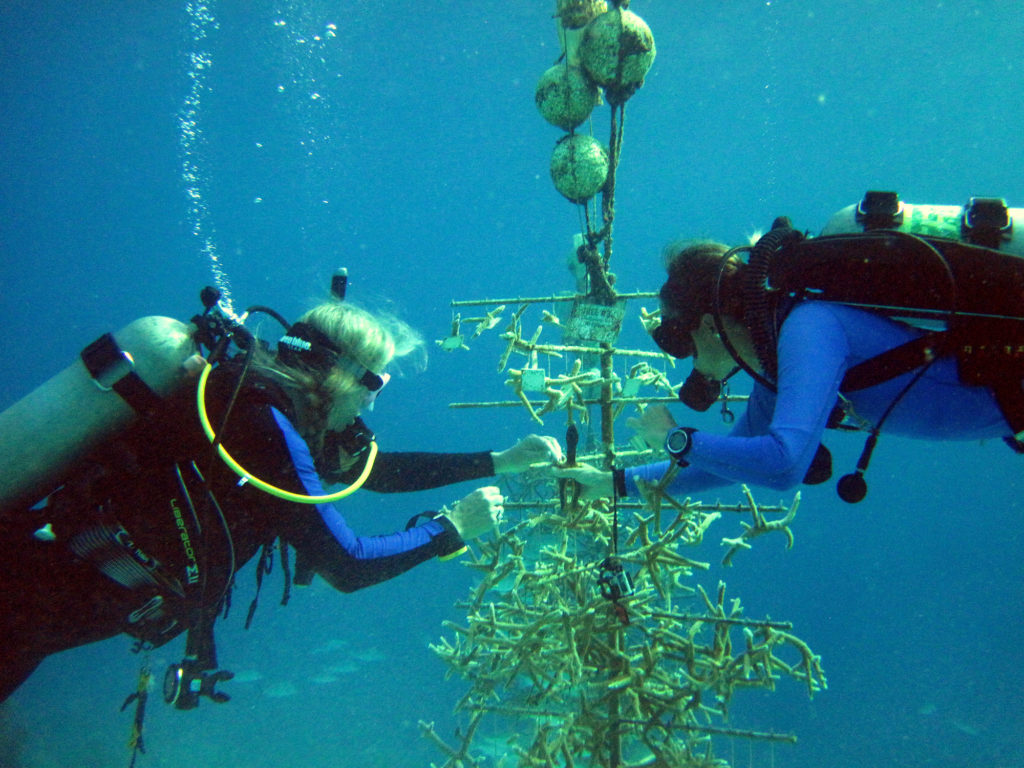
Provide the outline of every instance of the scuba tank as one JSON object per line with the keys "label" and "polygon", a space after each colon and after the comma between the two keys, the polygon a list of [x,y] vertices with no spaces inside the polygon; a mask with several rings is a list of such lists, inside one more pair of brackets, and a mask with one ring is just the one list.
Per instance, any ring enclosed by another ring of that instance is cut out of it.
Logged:
{"label": "scuba tank", "polygon": [[[245,351],[246,363],[235,389],[240,388],[255,346],[264,344],[243,327],[244,319],[252,312],[268,313],[285,327],[287,340],[294,326],[267,306],[252,306],[239,319],[223,309],[218,290],[207,286],[199,296],[206,310],[187,324],[171,318],[150,315],[134,321],[114,334],[106,333],[85,348],[74,363],[0,414],[0,454],[4,459],[0,474],[0,514],[23,509],[41,500],[66,478],[69,471],[99,445],[119,434],[139,416],[153,414],[167,397],[189,381],[197,380],[197,407],[202,427],[218,454],[236,474],[267,493],[297,503],[310,504],[334,502],[358,490],[372,470],[377,450],[372,433],[359,421],[340,434],[328,436],[351,451],[366,451],[368,457],[357,479],[346,488],[320,496],[291,493],[266,483],[240,466],[217,438],[205,407],[206,383],[214,365],[222,359],[230,342]],[[299,338],[300,350],[289,350],[293,356],[334,364],[337,358],[319,342]],[[337,300],[344,300],[348,270],[340,269],[332,276],[331,291]],[[209,350],[208,359],[200,354],[201,344]]]}
{"label": "scuba tank", "polygon": [[0,414],[0,454],[4,459],[0,472],[0,514],[31,505],[50,493],[77,461],[128,426],[139,414],[148,412],[200,371],[203,363],[194,340],[194,327],[168,317],[148,316],[137,319],[115,333],[105,334],[84,349],[79,359]]}
{"label": "scuba tank", "polygon": [[[761,356],[770,357],[774,351],[774,306],[781,300],[821,299],[863,308],[930,330],[953,330],[996,353],[994,345],[1020,341],[1024,319],[1024,209],[1009,209],[1002,199],[972,198],[964,207],[905,205],[894,192],[868,192],[862,201],[835,214],[818,237],[808,238],[791,229],[773,229],[750,252],[750,274],[744,289],[748,308],[753,308],[752,331]],[[764,368],[773,373],[773,363]]]}
{"label": "scuba tank", "polygon": [[1008,208],[1004,200],[999,198],[971,197],[964,206],[919,205],[901,202],[896,192],[868,191],[860,202],[842,209],[833,215],[821,232],[821,236],[855,233],[881,229],[898,231],[919,236],[945,238],[994,249],[1024,258],[1024,208]]}
{"label": "scuba tank", "polygon": [[[187,324],[170,318],[153,316],[138,319],[114,334],[106,333],[85,348],[74,363],[0,414],[0,450],[5,460],[0,475],[0,514],[34,513],[27,508],[52,493],[76,471],[76,465],[107,441],[114,440],[137,419],[158,415],[168,397],[178,390],[193,385],[200,424],[213,448],[229,468],[254,487],[279,498],[302,504],[330,503],[358,491],[372,471],[377,450],[372,434],[359,419],[345,431],[329,435],[333,445],[361,457],[363,467],[354,483],[334,493],[312,496],[287,491],[250,474],[232,458],[216,433],[207,413],[205,391],[213,367],[226,359],[232,342],[241,352],[233,358],[242,366],[218,428],[222,433],[256,351],[269,346],[244,328],[244,321],[253,311],[271,315],[286,328],[278,344],[278,357],[292,364],[327,371],[339,364],[370,392],[380,391],[387,379],[361,366],[322,332],[303,323],[290,324],[271,308],[252,306],[240,318],[220,304],[220,292],[208,286],[199,296],[206,310]],[[176,475],[180,497],[192,515],[182,515],[176,499],[170,499],[187,552],[182,581],[162,577],[162,566],[146,567],[124,527],[87,526],[86,535],[67,538],[71,551],[123,586],[134,590],[140,584],[120,569],[126,559],[150,578],[158,592],[127,616],[126,632],[136,638],[137,648],[161,645],[186,627],[189,633],[185,659],[168,669],[164,687],[165,700],[180,709],[193,709],[203,695],[218,703],[229,699],[215,687],[233,675],[217,667],[212,628],[236,571],[232,529],[204,477],[192,461],[191,471],[173,455],[166,459]],[[206,589],[207,555],[205,524],[222,529],[228,568],[221,592]],[[340,269],[332,278],[332,292],[338,300],[344,299],[348,273]],[[56,540],[49,522],[33,534],[41,542]],[[186,518],[192,519],[194,538],[180,527]]]}

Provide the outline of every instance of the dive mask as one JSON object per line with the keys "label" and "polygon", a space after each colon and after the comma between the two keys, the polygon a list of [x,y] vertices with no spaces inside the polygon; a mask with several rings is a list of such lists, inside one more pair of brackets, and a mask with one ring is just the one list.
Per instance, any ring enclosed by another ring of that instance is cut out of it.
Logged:
{"label": "dive mask", "polygon": [[695,348],[691,333],[699,325],[699,314],[695,312],[691,302],[678,285],[670,281],[664,284],[659,292],[661,321],[651,334],[654,341],[661,350],[675,358],[682,359],[694,355]]}
{"label": "dive mask", "polygon": [[662,351],[679,360],[694,355],[695,349],[689,325],[674,317],[663,317],[662,321],[651,334],[653,340]]}

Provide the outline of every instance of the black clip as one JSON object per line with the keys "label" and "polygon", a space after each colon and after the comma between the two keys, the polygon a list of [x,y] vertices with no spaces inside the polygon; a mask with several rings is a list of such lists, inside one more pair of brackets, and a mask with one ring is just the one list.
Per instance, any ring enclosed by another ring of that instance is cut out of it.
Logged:
{"label": "black clip", "polygon": [[230,696],[216,689],[216,683],[233,679],[234,673],[226,670],[208,671],[200,669],[198,659],[185,658],[180,664],[169,667],[164,677],[163,692],[165,701],[181,710],[195,709],[198,705],[200,697],[204,696],[217,703],[224,703],[230,700]]}
{"label": "black clip", "polygon": [[600,573],[597,581],[602,597],[610,601],[615,613],[623,625],[628,625],[630,621],[625,606],[618,602],[621,598],[631,596],[635,590],[631,576],[624,569],[618,557],[610,556],[599,565]]}
{"label": "black clip", "polygon": [[600,571],[598,584],[603,598],[613,601],[633,594],[634,586],[631,577],[624,569],[618,558],[610,556],[599,565]]}

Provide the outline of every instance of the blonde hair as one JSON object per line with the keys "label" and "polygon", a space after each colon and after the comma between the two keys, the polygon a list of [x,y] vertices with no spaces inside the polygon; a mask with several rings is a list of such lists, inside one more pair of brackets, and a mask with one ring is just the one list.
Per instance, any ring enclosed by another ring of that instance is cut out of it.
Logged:
{"label": "blonde hair", "polygon": [[[341,355],[378,374],[382,373],[393,360],[417,352],[424,353],[424,341],[420,334],[399,318],[384,313],[374,314],[348,301],[329,300],[314,307],[298,319],[324,334],[340,351]],[[287,364],[267,353],[261,353],[255,363],[270,374],[296,396],[295,406],[304,411],[301,417],[306,429],[312,433],[321,431],[334,401],[357,390],[361,385],[352,372],[340,366],[332,366],[326,373],[304,366]]]}

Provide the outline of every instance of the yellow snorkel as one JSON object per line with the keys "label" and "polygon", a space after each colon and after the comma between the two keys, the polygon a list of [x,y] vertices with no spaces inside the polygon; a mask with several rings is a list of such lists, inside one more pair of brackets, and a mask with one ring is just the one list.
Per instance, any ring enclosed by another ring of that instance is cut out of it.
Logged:
{"label": "yellow snorkel", "polygon": [[[293,502],[307,504],[330,503],[344,498],[359,490],[371,473],[378,450],[376,443],[371,441],[365,466],[357,479],[349,486],[334,493],[314,496],[294,493],[277,487],[256,477],[243,468],[228,452],[222,443],[217,443],[218,454],[225,463],[229,467],[245,481],[265,492],[279,498]],[[200,376],[197,391],[197,409],[204,432],[212,444],[216,442],[216,435],[210,422],[205,404],[206,385],[213,365],[207,362]]]}

